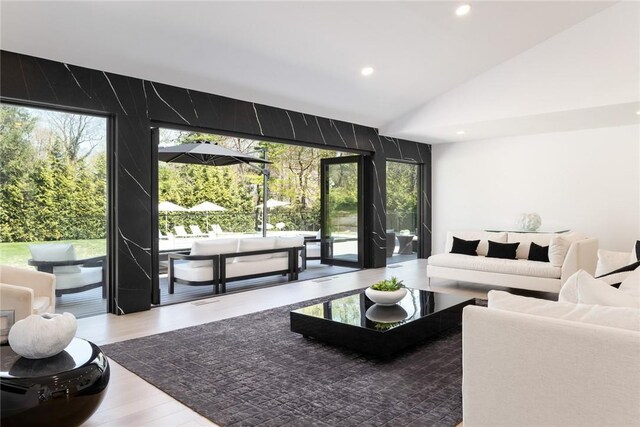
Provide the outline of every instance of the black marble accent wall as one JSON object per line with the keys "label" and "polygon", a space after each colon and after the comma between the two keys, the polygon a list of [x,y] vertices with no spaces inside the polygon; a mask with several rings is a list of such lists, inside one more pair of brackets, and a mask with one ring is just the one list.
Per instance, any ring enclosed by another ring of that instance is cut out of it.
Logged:
{"label": "black marble accent wall", "polygon": [[154,214],[157,195],[153,193],[154,170],[152,162],[156,148],[151,141],[150,125],[159,123],[248,136],[258,139],[300,143],[321,148],[344,149],[365,154],[365,267],[380,267],[386,264],[385,207],[386,159],[406,160],[422,164],[420,212],[421,233],[419,255],[426,258],[431,251],[431,146],[382,136],[373,128],[167,85],[5,51],[0,51],[0,97],[6,102],[16,102],[102,114],[110,117],[112,139],[108,148],[110,152],[110,202],[109,251],[112,298],[109,307],[111,313],[125,314],[150,308],[152,280],[152,241],[157,237],[157,219]]}

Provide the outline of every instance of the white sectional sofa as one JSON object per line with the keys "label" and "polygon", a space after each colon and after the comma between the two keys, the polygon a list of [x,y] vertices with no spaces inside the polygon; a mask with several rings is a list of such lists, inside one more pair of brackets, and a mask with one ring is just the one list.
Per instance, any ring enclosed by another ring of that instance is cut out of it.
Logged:
{"label": "white sectional sofa", "polygon": [[304,255],[304,236],[284,237],[280,236],[261,238],[230,238],[206,240],[198,240],[193,243],[189,253],[172,253],[168,255],[169,263],[169,293],[174,293],[175,282],[190,285],[213,285],[216,293],[226,292],[226,283],[230,281],[272,275],[288,275],[290,280],[296,280]]}
{"label": "white sectional sofa", "polygon": [[[545,233],[494,232],[472,231],[462,231],[458,232],[448,232],[445,253],[433,255],[428,259],[427,278],[439,278],[497,286],[552,292],[558,292],[566,279],[578,270],[583,269],[593,274],[597,263],[597,239],[587,238],[577,233],[565,233],[559,234]],[[543,247],[550,245],[552,238],[561,237],[566,253],[561,263],[544,262],[527,260],[531,241]],[[515,259],[487,258],[488,240],[500,243],[519,243]],[[450,253],[454,236],[466,240],[480,240],[477,250],[477,256]]]}
{"label": "white sectional sofa", "polygon": [[464,427],[487,426],[578,426],[582,427],[619,426],[637,426],[640,422],[640,310],[634,308],[552,302],[491,291],[489,295],[489,308],[468,305],[463,311],[463,419]]}

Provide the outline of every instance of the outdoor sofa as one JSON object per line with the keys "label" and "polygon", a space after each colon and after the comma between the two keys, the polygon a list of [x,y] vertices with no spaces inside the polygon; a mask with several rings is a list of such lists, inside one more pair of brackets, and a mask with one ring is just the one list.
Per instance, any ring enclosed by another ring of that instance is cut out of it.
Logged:
{"label": "outdoor sofa", "polygon": [[251,238],[231,238],[204,240],[198,240],[193,243],[190,251],[172,253],[168,255],[169,266],[168,270],[169,294],[174,293],[175,283],[199,286],[204,285],[213,285],[215,293],[226,293],[226,282],[275,275],[287,275],[289,280],[297,280],[300,266],[304,265],[305,249],[303,236]]}

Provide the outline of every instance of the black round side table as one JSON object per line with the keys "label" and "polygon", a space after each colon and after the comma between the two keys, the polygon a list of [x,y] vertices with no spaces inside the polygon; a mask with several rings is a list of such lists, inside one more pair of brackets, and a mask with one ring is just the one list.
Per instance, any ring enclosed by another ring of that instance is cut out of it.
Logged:
{"label": "black round side table", "polygon": [[95,412],[105,395],[109,380],[110,370],[107,358],[98,346],[84,339],[74,338],[64,351],[57,355],[49,358],[33,360],[24,358],[18,355],[7,345],[0,348],[0,423],[2,427],[21,426],[79,426]]}

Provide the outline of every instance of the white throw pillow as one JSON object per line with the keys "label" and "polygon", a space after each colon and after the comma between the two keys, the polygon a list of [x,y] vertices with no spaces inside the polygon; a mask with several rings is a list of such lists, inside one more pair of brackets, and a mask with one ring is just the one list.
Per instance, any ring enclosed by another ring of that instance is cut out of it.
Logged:
{"label": "white throw pillow", "polygon": [[629,292],[624,292],[609,285],[605,282],[601,280],[593,278],[590,274],[583,270],[579,270],[567,279],[560,291],[558,301],[563,302],[620,307],[625,307],[640,308],[640,297],[635,296]]}
{"label": "white throw pillow", "polygon": [[570,242],[562,237],[556,236],[551,239],[549,247],[549,260],[551,265],[555,267],[562,267],[571,242]]}
{"label": "white throw pillow", "polygon": [[628,293],[636,297],[640,298],[640,266],[630,273],[628,277],[621,282],[619,289],[620,291]]}
{"label": "white throw pillow", "polygon": [[549,301],[540,299],[513,295],[503,291],[491,290],[488,295],[488,308],[535,315],[544,317],[561,319],[604,326],[640,331],[640,310],[626,307],[608,307],[602,306]]}
{"label": "white throw pillow", "polygon": [[597,265],[596,269],[595,276],[596,277],[609,273],[627,265],[629,265],[629,253],[625,252],[621,252],[599,249],[597,253],[598,257]]}

